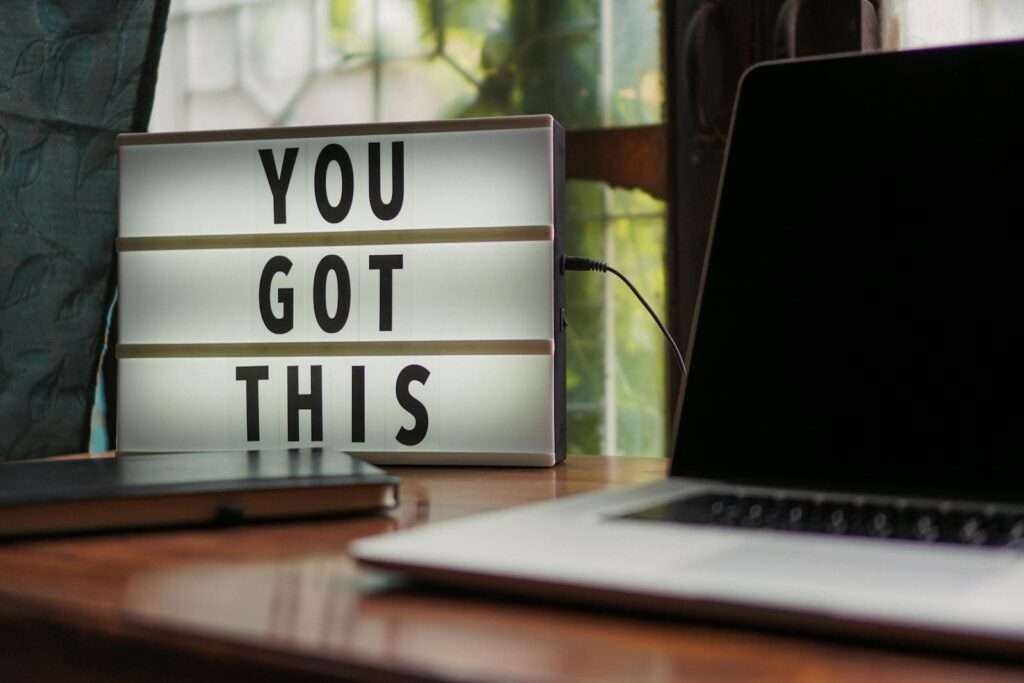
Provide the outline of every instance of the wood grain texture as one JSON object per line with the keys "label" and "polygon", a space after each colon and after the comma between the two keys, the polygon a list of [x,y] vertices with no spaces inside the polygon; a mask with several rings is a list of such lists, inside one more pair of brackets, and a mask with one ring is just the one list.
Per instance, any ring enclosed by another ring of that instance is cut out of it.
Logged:
{"label": "wood grain texture", "polygon": [[358,569],[345,551],[350,541],[364,536],[570,494],[655,480],[664,476],[665,461],[634,458],[570,457],[565,465],[549,469],[392,468],[402,479],[402,506],[387,516],[41,540],[0,545],[0,664],[5,680],[150,681],[212,680],[225,681],[793,681],[1007,681],[1021,679],[1024,671],[1001,664],[893,651],[852,644],[701,623],[406,586],[392,576]]}

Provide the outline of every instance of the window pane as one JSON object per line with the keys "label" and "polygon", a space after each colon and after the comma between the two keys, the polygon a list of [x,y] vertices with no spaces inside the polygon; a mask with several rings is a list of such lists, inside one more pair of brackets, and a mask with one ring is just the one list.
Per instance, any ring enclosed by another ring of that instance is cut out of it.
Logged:
{"label": "window pane", "polygon": [[1024,36],[1024,4],[1018,0],[882,0],[882,36],[883,46],[888,49],[905,49],[973,42],[1018,39]]}
{"label": "window pane", "polygon": [[[323,124],[550,112],[567,128],[646,124],[661,122],[663,97],[659,2],[648,0],[196,0],[173,4],[161,65],[151,130]],[[568,393],[570,453],[665,454],[665,346],[655,325],[621,282],[595,273],[574,273],[568,280]],[[666,310],[664,204],[640,192],[617,190],[592,182],[569,182],[567,251],[608,261],[628,275],[662,316]]]}

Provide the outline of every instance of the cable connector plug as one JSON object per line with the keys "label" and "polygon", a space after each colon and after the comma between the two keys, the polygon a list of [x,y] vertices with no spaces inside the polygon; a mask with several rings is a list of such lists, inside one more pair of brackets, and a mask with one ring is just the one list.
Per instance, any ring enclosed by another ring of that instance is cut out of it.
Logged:
{"label": "cable connector plug", "polygon": [[629,288],[650,315],[671,346],[681,371],[684,376],[689,373],[683,355],[675,341],[656,313],[632,283],[619,271],[603,262],[582,257],[570,256],[562,256],[561,269],[563,274],[568,271],[592,271],[613,274]]}
{"label": "cable connector plug", "polygon": [[568,256],[563,256],[562,272],[569,271],[588,271],[607,272],[609,267],[606,263],[582,257]]}

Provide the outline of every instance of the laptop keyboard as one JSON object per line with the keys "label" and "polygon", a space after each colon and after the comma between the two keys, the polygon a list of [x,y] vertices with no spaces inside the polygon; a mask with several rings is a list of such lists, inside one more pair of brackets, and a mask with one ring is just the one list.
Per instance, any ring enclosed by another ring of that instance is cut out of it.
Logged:
{"label": "laptop keyboard", "polygon": [[983,546],[1024,548],[1024,513],[1009,513],[980,509],[933,507],[828,501],[810,497],[780,497],[710,493],[671,501],[621,517],[626,519],[850,536]]}

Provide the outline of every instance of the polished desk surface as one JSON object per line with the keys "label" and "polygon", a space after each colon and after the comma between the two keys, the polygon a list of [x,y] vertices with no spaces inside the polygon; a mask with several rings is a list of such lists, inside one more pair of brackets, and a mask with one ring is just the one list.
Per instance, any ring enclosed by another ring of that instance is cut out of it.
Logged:
{"label": "polished desk surface", "polygon": [[387,516],[256,525],[223,529],[181,530],[0,543],[0,678],[6,681],[76,680],[371,681],[1005,681],[1024,679],[1024,671],[1005,664],[953,658],[711,624],[404,586],[396,577],[359,569],[345,551],[352,539],[484,511],[607,487],[649,482],[665,476],[664,460],[578,456],[554,469],[391,468],[402,478],[401,507]]}

